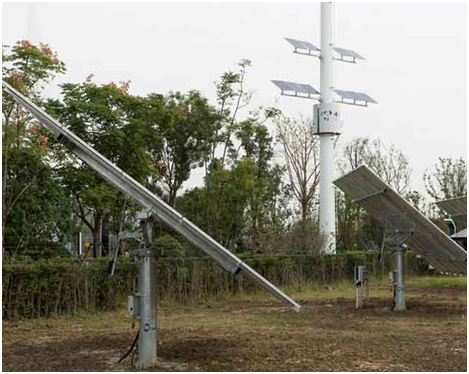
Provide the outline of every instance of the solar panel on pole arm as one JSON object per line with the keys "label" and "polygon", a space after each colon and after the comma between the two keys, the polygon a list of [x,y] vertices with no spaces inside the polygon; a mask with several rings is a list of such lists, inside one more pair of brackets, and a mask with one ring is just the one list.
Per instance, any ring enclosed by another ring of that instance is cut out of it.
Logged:
{"label": "solar panel on pole arm", "polygon": [[351,63],[356,63],[356,59],[365,60],[365,58],[354,51],[353,50],[336,47],[333,47],[333,49],[336,53],[340,55],[340,58],[335,60]]}
{"label": "solar panel on pole arm", "polygon": [[4,91],[10,95],[21,105],[25,108],[55,135],[55,137],[73,153],[86,163],[95,171],[116,188],[133,199],[143,207],[152,210],[159,219],[218,262],[225,269],[234,274],[240,273],[250,278],[267,291],[298,312],[301,307],[293,300],[216,241],[170,206],[107,159],[76,135],[61,124],[39,107],[8,84],[2,80]]}
{"label": "solar panel on pole arm", "polygon": [[316,57],[320,57],[319,53],[320,49],[311,43],[310,42],[298,40],[290,38],[285,38],[285,40],[289,43],[295,48],[294,53],[306,55]]}
{"label": "solar panel on pole arm", "polygon": [[[320,96],[320,92],[315,89],[315,88],[308,84],[301,84],[292,82],[276,80],[272,80],[272,84],[273,83],[281,90],[281,94],[285,96],[289,96],[310,99],[319,100],[319,98],[312,95]],[[308,96],[302,96],[306,94]]]}
{"label": "solar panel on pole arm", "polygon": [[[341,97],[341,101],[338,101],[339,103],[351,105],[362,106],[368,106],[368,103],[372,103],[377,104],[377,101],[372,98],[368,95],[364,93],[335,89],[334,88],[334,92],[340,97]],[[352,100],[350,101],[344,101],[346,100]],[[360,104],[363,103],[365,104]]]}
{"label": "solar panel on pole arm", "polygon": [[438,207],[448,213],[450,217],[459,221],[462,225],[467,225],[467,196],[462,196],[464,197],[459,197],[440,201],[436,203]]}
{"label": "solar panel on pole arm", "polygon": [[406,241],[411,249],[422,256],[433,266],[438,270],[443,272],[467,274],[467,252],[452,240],[447,235],[383,181],[371,170],[364,165],[334,181],[335,185],[354,201],[367,211],[370,216],[380,221],[385,225],[390,222],[397,223],[396,230],[408,230]]}

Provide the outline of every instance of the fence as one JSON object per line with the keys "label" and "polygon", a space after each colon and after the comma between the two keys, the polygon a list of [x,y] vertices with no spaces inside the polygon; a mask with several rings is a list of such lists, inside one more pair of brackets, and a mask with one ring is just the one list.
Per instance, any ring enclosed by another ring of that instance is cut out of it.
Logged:
{"label": "fence", "polygon": [[[4,319],[32,318],[45,317],[82,311],[115,309],[119,303],[135,290],[138,277],[138,264],[129,260],[118,262],[114,277],[109,277],[107,271],[107,260],[101,259],[82,264],[59,261],[3,264],[2,281],[2,314]],[[249,265],[279,287],[289,286],[299,288],[313,284],[330,284],[353,279],[353,267],[358,264],[367,266],[371,275],[379,275],[391,271],[391,255],[386,256],[382,265],[378,261],[378,255],[374,253],[350,252],[345,254],[321,256],[298,255],[241,256]],[[241,276],[234,276],[225,271],[212,260],[205,258],[164,258],[159,260],[158,269],[159,300],[180,303],[190,303],[198,300],[242,293],[258,292],[259,288]],[[408,251],[407,256],[407,274],[426,274],[428,267],[424,261]]]}

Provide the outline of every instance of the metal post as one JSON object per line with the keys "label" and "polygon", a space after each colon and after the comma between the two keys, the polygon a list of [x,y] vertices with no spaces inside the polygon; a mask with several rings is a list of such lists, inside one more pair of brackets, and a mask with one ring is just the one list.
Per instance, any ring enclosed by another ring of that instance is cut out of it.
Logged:
{"label": "metal post", "polygon": [[157,361],[157,264],[158,251],[151,249],[153,221],[151,217],[141,219],[140,224],[142,230],[146,248],[138,250],[139,268],[139,290],[138,294],[139,306],[139,339],[138,343],[139,349],[139,368],[143,369],[155,366]]}
{"label": "metal post", "polygon": [[82,254],[83,249],[82,242],[82,234],[81,230],[78,234],[77,245],[77,252],[78,256],[81,256]]}
{"label": "metal post", "polygon": [[[335,222],[335,198],[333,185],[334,175],[334,134],[326,133],[320,135],[320,212],[320,226],[322,238],[321,253],[336,253]],[[321,55],[320,72],[321,106],[334,103],[333,82],[333,3],[321,3]]]}
{"label": "metal post", "polygon": [[139,290],[138,294],[139,304],[139,339],[138,343],[139,357],[139,368],[143,369],[155,366],[157,361],[157,291],[156,287],[157,265],[157,251],[148,249],[141,249],[138,254],[140,263],[139,268]]}
{"label": "metal post", "polygon": [[394,311],[402,311],[406,310],[405,301],[405,297],[404,274],[404,248],[401,246],[396,246],[395,251],[396,280],[396,283],[394,289],[394,296],[395,302]]}

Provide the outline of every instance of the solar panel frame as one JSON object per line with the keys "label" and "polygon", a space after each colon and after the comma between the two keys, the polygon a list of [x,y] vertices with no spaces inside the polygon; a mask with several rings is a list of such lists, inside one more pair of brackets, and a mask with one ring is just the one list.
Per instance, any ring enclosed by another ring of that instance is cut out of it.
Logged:
{"label": "solar panel frame", "polygon": [[351,57],[355,59],[367,60],[365,58],[356,52],[352,50],[338,47],[333,47],[333,49],[334,51],[342,56]]}
{"label": "solar panel frame", "polygon": [[318,52],[320,52],[320,49],[313,44],[307,41],[303,41],[303,43],[305,46],[306,47],[311,51]]}
{"label": "solar panel frame", "polygon": [[390,221],[398,219],[404,224],[408,223],[409,227],[414,226],[405,242],[418,254],[422,255],[433,266],[437,269],[444,272],[467,274],[467,252],[447,235],[383,181],[370,169],[366,165],[362,165],[353,171],[335,180],[334,184],[350,198],[367,211],[369,215],[385,224]]}
{"label": "solar panel frame", "polygon": [[320,52],[320,49],[311,43],[306,41],[296,40],[298,39],[286,38],[285,36],[285,40],[290,44],[297,49],[302,49],[315,52]]}
{"label": "solar panel frame", "polygon": [[299,90],[298,92],[306,93],[314,95],[318,95],[321,93],[315,89],[315,88],[308,84],[297,84],[301,91]]}
{"label": "solar panel frame", "polygon": [[460,197],[454,198],[440,201],[436,203],[437,206],[448,214],[451,218],[455,219],[464,225],[467,225],[467,196],[462,196]]}
{"label": "solar panel frame", "polygon": [[343,99],[345,99],[357,101],[362,101],[368,103],[376,103],[377,105],[377,101],[372,98],[367,94],[359,92],[334,89],[334,92]]}
{"label": "solar panel frame", "polygon": [[318,95],[321,93],[315,89],[315,88],[308,84],[301,84],[293,82],[276,80],[272,80],[272,84],[273,82],[282,92],[285,91],[289,91],[311,95]]}
{"label": "solar panel frame", "polygon": [[291,82],[276,80],[272,80],[272,84],[273,82],[280,90],[285,91],[295,91],[294,87],[290,86],[290,84]]}
{"label": "solar panel frame", "polygon": [[466,238],[467,240],[467,229],[468,228],[464,229],[455,233],[456,234],[451,235],[451,238],[458,239]]}

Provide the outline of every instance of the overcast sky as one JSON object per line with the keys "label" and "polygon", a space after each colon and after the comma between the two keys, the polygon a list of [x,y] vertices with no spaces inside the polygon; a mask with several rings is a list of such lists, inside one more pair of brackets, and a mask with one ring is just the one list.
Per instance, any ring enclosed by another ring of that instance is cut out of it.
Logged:
{"label": "overcast sky", "polygon": [[[247,82],[248,87],[255,90],[252,108],[259,105],[268,106],[276,105],[288,116],[311,115],[313,101],[281,97],[270,79],[287,80],[311,84],[319,89],[319,60],[310,57],[294,55],[291,46],[282,38],[291,37],[310,41],[319,47],[319,3],[3,3],[2,42],[7,45],[23,39],[49,44],[66,64],[67,74],[55,80],[47,94],[58,95],[57,83],[81,82],[92,72],[97,83],[131,80],[131,93],[142,95],[152,92],[199,90],[214,102],[214,83],[224,71],[236,69],[236,63],[241,59],[250,59],[253,63]],[[360,136],[380,137],[387,146],[393,144],[409,158],[413,168],[412,188],[423,190],[422,176],[426,168],[432,168],[438,157],[467,157],[467,12],[465,3],[337,3],[336,8],[336,46],[353,49],[368,59],[356,65],[337,63],[336,88],[366,92],[380,103],[364,108],[343,106],[344,130],[341,143]],[[190,185],[200,183],[200,173],[196,173]]]}

